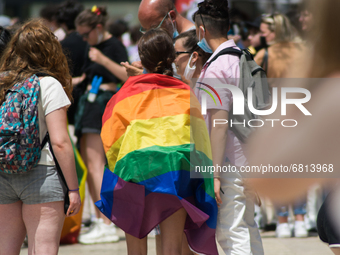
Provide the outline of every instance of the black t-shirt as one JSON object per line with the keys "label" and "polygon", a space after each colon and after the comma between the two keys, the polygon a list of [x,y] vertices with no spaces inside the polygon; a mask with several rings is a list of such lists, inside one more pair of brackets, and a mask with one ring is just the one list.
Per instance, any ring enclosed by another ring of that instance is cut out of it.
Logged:
{"label": "black t-shirt", "polygon": [[85,61],[87,49],[88,49],[87,42],[84,41],[77,33],[78,32],[71,32],[65,39],[60,42],[62,46],[63,50],[69,61],[69,66],[71,74],[74,77],[81,76],[82,74],[82,69]]}
{"label": "black t-shirt", "polygon": [[[128,61],[128,57],[126,49],[124,45],[116,38],[113,35],[111,38],[97,45],[93,46],[102,52],[106,56],[117,63]],[[95,75],[104,77],[102,83],[111,83],[109,82],[117,83],[122,82],[103,66],[94,62],[89,59],[87,53],[87,56],[84,67],[83,71],[86,75],[87,84],[91,83]]]}

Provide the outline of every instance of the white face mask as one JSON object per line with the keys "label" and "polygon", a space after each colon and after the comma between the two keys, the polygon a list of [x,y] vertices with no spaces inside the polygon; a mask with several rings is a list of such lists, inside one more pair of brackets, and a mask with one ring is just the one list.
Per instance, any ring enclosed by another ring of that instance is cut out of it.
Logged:
{"label": "white face mask", "polygon": [[103,33],[100,33],[97,28],[98,37],[97,38],[97,45],[101,43],[103,39],[103,35],[104,37]]}
{"label": "white face mask", "polygon": [[185,75],[183,75],[185,79],[189,80],[192,79],[194,73],[196,69],[196,64],[194,64],[191,68],[190,65],[193,55],[193,53],[192,53],[188,62],[185,69],[184,74]]}

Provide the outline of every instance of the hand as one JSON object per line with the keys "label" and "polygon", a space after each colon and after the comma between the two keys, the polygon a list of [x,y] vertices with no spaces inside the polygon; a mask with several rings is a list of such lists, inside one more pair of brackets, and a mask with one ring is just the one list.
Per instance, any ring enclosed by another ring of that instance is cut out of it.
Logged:
{"label": "hand", "polygon": [[75,86],[82,82],[86,77],[85,73],[84,72],[81,76],[77,77],[73,77],[72,80],[72,86]]}
{"label": "hand", "polygon": [[131,66],[128,62],[121,62],[120,64],[126,68],[127,75],[130,76],[135,76],[143,74],[143,68],[140,63],[139,65],[138,62],[133,62]]}
{"label": "hand", "polygon": [[142,69],[143,69],[143,67],[141,63],[141,61],[135,61],[131,63],[131,65],[137,68]]}
{"label": "hand", "polygon": [[103,65],[103,63],[105,56],[101,51],[93,47],[91,47],[89,51],[89,57],[91,60],[92,61],[97,63]]}
{"label": "hand", "polygon": [[81,206],[81,201],[79,191],[69,191],[69,195],[70,205],[66,215],[69,217],[72,216],[76,215],[79,211]]}
{"label": "hand", "polygon": [[217,205],[219,208],[222,203],[221,196],[220,198],[221,187],[221,183],[219,178],[214,178],[214,187],[215,197],[217,204]]}

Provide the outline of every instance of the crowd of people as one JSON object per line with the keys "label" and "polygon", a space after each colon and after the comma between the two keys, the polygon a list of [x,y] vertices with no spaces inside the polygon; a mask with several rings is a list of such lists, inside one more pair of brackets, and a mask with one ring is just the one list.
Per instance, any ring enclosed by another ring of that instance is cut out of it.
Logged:
{"label": "crowd of people", "polygon": [[[92,203],[96,205],[89,231],[78,235],[78,243],[87,244],[115,242],[120,240],[116,232],[117,226],[125,232],[128,254],[147,254],[147,236],[152,230],[156,235],[157,254],[218,254],[216,241],[226,254],[264,254],[260,232],[275,224],[277,238],[308,237],[309,231],[318,231],[322,241],[326,242],[335,254],[340,254],[340,220],[330,205],[336,204],[336,190],[325,199],[330,189],[324,189],[314,180],[289,183],[280,179],[249,180],[237,172],[206,174],[190,176],[193,166],[233,166],[237,168],[248,165],[291,163],[297,158],[306,165],[315,157],[336,162],[337,158],[333,152],[319,151],[331,145],[333,151],[338,152],[335,129],[328,127],[324,140],[320,135],[321,124],[331,120],[319,110],[313,120],[298,127],[296,133],[275,128],[253,133],[248,143],[242,140],[229,125],[215,125],[215,120],[229,120],[232,115],[234,98],[230,89],[215,86],[216,82],[239,87],[245,71],[240,65],[242,58],[246,56],[255,62],[268,79],[268,94],[281,85],[284,78],[338,78],[340,67],[336,44],[340,39],[337,27],[340,22],[336,11],[339,4],[329,0],[318,3],[314,0],[304,1],[298,9],[286,14],[280,13],[264,14],[253,20],[240,20],[231,14],[227,0],[203,0],[197,4],[190,20],[177,11],[172,0],[141,0],[138,11],[139,26],[129,28],[124,20],[110,20],[106,6],[94,6],[88,10],[76,1],[69,0],[60,4],[45,6],[40,13],[41,18],[1,28],[0,35],[0,117],[4,124],[0,128],[0,254],[18,254],[27,235],[29,254],[57,254],[65,216],[74,216],[80,211],[81,203],[72,146],[68,132],[68,125],[74,126],[74,136],[87,170],[87,187]],[[26,138],[26,125],[16,130],[12,119],[21,114],[29,116],[38,123],[39,156],[32,170],[13,170],[13,146],[23,154],[31,147],[35,131],[31,128]],[[319,93],[311,107],[337,108],[338,100],[330,101],[338,92],[334,85],[332,94],[313,87],[310,91]],[[27,94],[14,100],[24,89],[33,87],[37,89],[30,103],[26,103]],[[294,184],[298,187],[295,195],[284,190]],[[37,111],[25,112],[37,101]],[[207,93],[216,93],[219,102],[212,97],[207,97]],[[22,105],[23,110],[13,113],[13,108]],[[233,50],[233,54],[220,54],[225,49]],[[315,118],[323,118],[325,122],[316,123]],[[269,188],[282,188],[277,193]],[[281,138],[273,139],[280,132]]]}

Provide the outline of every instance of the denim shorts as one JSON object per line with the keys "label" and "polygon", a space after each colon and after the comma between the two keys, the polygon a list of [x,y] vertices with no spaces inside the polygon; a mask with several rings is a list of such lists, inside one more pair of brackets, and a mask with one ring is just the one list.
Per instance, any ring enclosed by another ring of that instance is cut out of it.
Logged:
{"label": "denim shorts", "polygon": [[64,201],[66,192],[66,187],[59,175],[55,166],[39,165],[27,172],[20,174],[10,174],[0,173],[0,204],[9,204],[21,201],[25,204],[36,204],[61,201]]}

